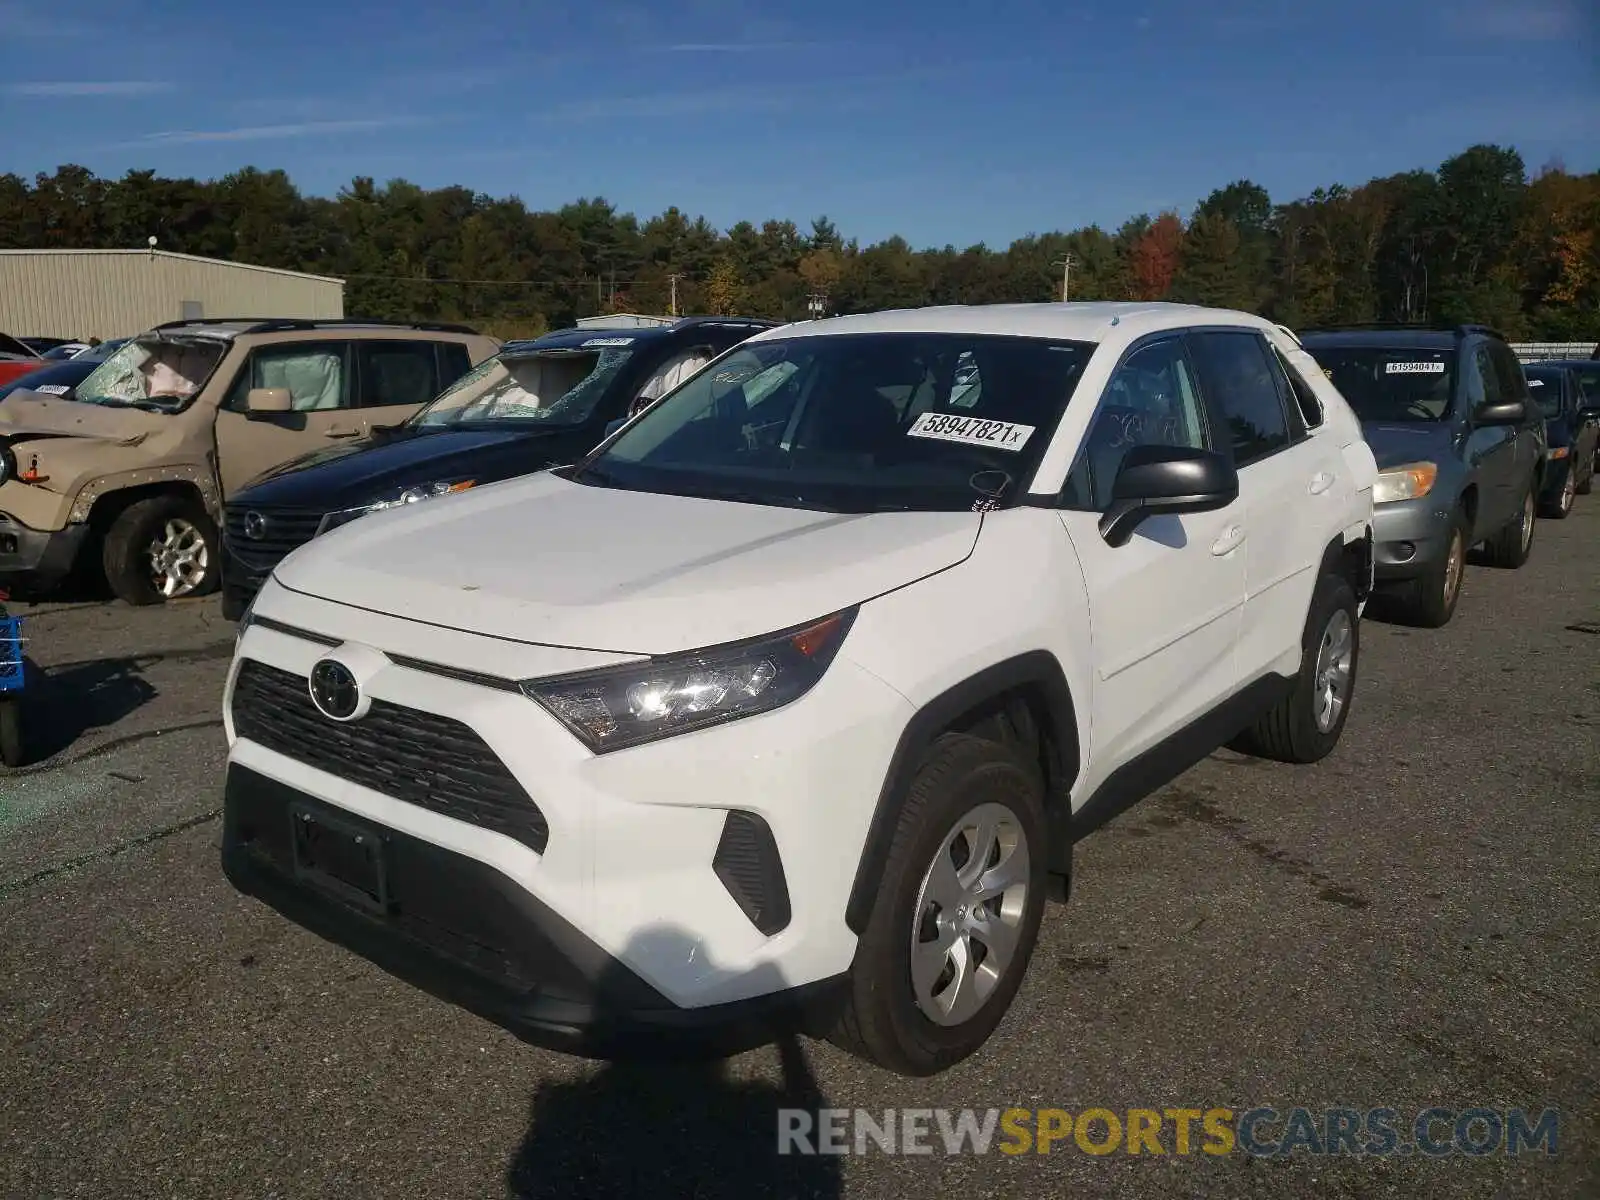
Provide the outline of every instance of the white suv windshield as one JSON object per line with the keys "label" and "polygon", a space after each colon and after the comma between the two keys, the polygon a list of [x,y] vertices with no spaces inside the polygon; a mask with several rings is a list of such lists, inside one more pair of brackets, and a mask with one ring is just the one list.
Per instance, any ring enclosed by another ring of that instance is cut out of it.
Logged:
{"label": "white suv windshield", "polygon": [[535,353],[500,354],[474,368],[413,417],[409,425],[421,429],[523,423],[578,425],[586,421],[632,354],[632,349],[615,347],[603,349],[552,349]]}
{"label": "white suv windshield", "polygon": [[856,334],[804,336],[744,343],[652,408],[573,476],[577,481],[642,490],[841,511],[897,509],[967,510],[984,499],[1015,499],[1038,464],[1094,346],[1008,336],[952,334]]}

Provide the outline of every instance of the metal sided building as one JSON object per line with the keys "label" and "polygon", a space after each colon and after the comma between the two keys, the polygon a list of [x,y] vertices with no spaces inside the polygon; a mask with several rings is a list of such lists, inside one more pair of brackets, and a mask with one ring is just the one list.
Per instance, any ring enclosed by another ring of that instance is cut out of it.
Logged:
{"label": "metal sided building", "polygon": [[344,280],[157,250],[0,250],[0,331],[16,337],[111,338],[136,334],[166,321],[211,317],[338,318],[344,316]]}

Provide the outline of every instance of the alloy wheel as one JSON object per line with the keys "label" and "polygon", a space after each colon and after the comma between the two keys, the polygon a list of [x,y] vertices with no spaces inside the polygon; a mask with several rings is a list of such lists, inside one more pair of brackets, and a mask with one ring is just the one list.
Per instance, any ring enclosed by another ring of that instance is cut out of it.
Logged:
{"label": "alloy wheel", "polygon": [[975,1016],[1015,963],[1029,896],[1030,862],[1027,836],[1017,816],[1003,804],[985,803],[970,810],[945,836],[919,887],[911,933],[911,972],[915,1001],[920,1011],[937,1025],[958,1026]]}
{"label": "alloy wheel", "polygon": [[1453,533],[1446,562],[1443,586],[1443,599],[1446,612],[1454,604],[1461,584],[1464,572],[1465,548],[1463,534],[1458,530]]}
{"label": "alloy wheel", "polygon": [[1354,640],[1352,626],[1348,612],[1341,608],[1333,613],[1324,631],[1319,647],[1314,679],[1313,713],[1318,732],[1327,733],[1334,728],[1348,701],[1354,660]]}
{"label": "alloy wheel", "polygon": [[191,522],[179,516],[167,520],[145,550],[150,564],[152,582],[162,596],[169,599],[187,595],[197,590],[205,580],[209,566],[209,553],[204,534]]}

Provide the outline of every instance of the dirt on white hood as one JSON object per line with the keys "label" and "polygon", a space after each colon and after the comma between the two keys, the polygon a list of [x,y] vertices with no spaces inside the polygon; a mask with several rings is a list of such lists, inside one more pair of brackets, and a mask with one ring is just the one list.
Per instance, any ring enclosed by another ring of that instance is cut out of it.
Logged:
{"label": "dirt on white hood", "polygon": [[275,573],[279,583],[295,591],[397,617],[529,643],[637,654],[663,654],[757,636],[814,620],[953,566],[970,555],[981,525],[981,515],[965,512],[830,513],[591,487],[544,473],[366,516],[312,541],[285,559]]}

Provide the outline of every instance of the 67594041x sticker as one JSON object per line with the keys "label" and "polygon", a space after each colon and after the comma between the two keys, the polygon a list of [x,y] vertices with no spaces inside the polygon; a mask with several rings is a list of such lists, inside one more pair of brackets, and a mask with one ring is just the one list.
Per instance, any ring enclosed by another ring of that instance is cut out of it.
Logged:
{"label": "67594041x sticker", "polygon": [[925,412],[907,429],[907,436],[969,444],[1016,452],[1023,448],[1036,427],[1008,422]]}

